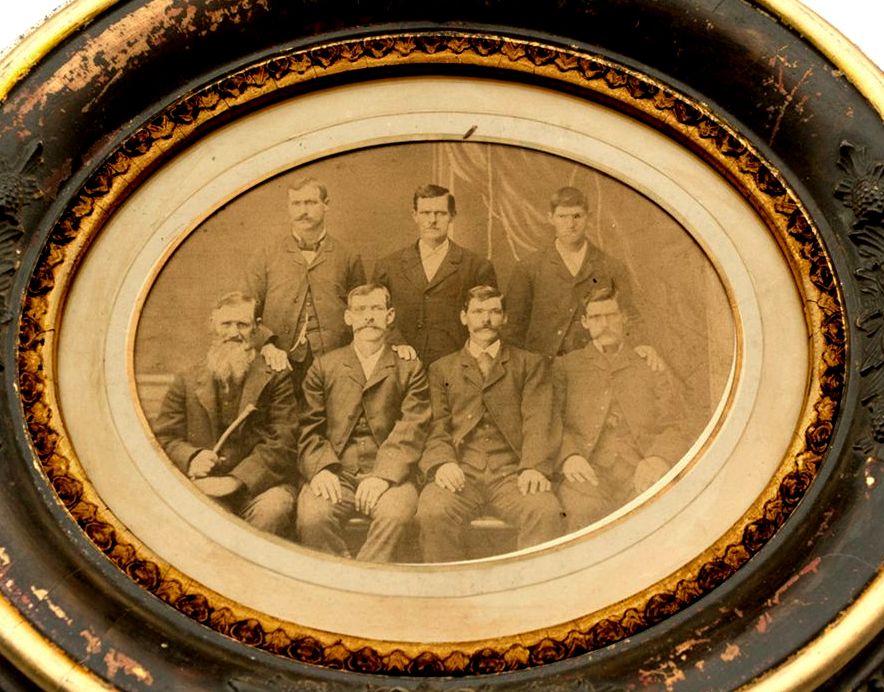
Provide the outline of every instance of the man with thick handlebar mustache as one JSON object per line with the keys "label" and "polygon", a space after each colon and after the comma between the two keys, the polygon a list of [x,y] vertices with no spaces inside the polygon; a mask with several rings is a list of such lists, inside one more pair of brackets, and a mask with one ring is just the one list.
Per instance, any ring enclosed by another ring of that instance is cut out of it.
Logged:
{"label": "man with thick handlebar mustache", "polygon": [[338,239],[327,233],[326,220],[329,198],[326,186],[315,178],[306,177],[293,182],[287,192],[290,231],[258,250],[248,261],[243,282],[246,291],[258,300],[257,313],[262,322],[259,338],[262,357],[276,371],[291,370],[296,393],[299,398],[302,380],[313,358],[346,344],[352,336],[343,318],[348,290],[365,282],[365,274],[361,258]]}
{"label": "man with thick handlebar mustache", "polygon": [[421,493],[417,515],[424,561],[447,562],[466,559],[464,532],[472,518],[490,511],[516,528],[518,549],[557,538],[564,530],[561,509],[550,482],[559,445],[553,418],[553,395],[545,357],[503,343],[499,337],[506,323],[504,298],[495,287],[481,286],[469,290],[460,318],[469,331],[469,338],[463,349],[439,359],[428,368],[433,416],[431,432],[419,466],[429,481]]}
{"label": "man with thick handlebar mustache", "polygon": [[431,415],[428,388],[421,361],[400,359],[386,341],[395,316],[386,287],[370,283],[352,289],[348,296],[344,319],[353,332],[353,343],[316,358],[307,373],[303,387],[305,405],[301,418],[300,459],[302,473],[307,482],[299,493],[297,522],[301,544],[318,550],[349,557],[349,551],[342,535],[344,521],[360,514],[372,520],[364,543],[356,556],[360,561],[391,562],[402,534],[414,515],[418,498],[414,483],[415,469],[426,439]]}

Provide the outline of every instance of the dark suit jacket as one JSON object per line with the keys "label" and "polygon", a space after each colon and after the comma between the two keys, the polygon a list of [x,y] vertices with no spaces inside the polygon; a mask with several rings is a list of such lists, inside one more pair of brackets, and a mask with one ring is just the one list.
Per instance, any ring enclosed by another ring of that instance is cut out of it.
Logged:
{"label": "dark suit jacket", "polygon": [[[575,453],[593,461],[593,452],[615,398],[643,457],[658,456],[673,464],[687,451],[690,442],[684,430],[684,405],[676,384],[669,371],[655,372],[627,344],[610,360],[591,344],[582,349],[567,354],[554,360],[553,371],[557,410],[561,416],[563,431],[560,461]],[[599,460],[601,467],[607,466],[603,460]]]}
{"label": "dark suit jacket", "polygon": [[313,262],[308,265],[291,233],[287,233],[283,238],[260,249],[248,262],[245,273],[244,290],[258,300],[257,313],[268,333],[262,332],[263,341],[275,335],[277,347],[287,351],[291,350],[302,326],[299,322],[309,288],[313,299],[319,326],[319,338],[310,344],[315,354],[323,353],[348,343],[352,335],[351,330],[344,324],[343,317],[348,292],[353,288],[365,283],[365,273],[360,256],[350,252],[344,244],[330,236],[326,236]]}
{"label": "dark suit jacket", "polygon": [[612,284],[616,287],[619,306],[626,316],[628,333],[640,344],[643,336],[638,314],[635,310],[632,287],[625,266],[590,243],[582,266],[576,277],[571,275],[554,245],[535,252],[517,264],[514,268],[506,295],[508,320],[508,334],[512,343],[537,353],[553,356],[581,348],[587,344],[589,339],[587,332],[578,323],[568,339],[570,322],[583,313],[583,297],[593,288]]}
{"label": "dark suit jacket", "polygon": [[340,464],[342,455],[363,412],[378,449],[371,474],[397,484],[408,479],[415,467],[425,443],[431,416],[427,381],[422,364],[418,360],[402,361],[388,346],[380,357],[370,378],[367,382],[352,344],[318,357],[309,368],[303,384],[305,404],[301,419],[300,454],[302,473],[308,481],[323,469]]}
{"label": "dark suit jacket", "polygon": [[458,350],[466,340],[468,332],[460,322],[459,313],[468,290],[479,285],[497,285],[494,269],[489,261],[450,241],[450,247],[431,282],[427,282],[416,242],[377,261],[372,280],[385,286],[390,290],[396,313],[394,328],[389,343],[407,343],[414,347],[423,362],[429,364],[442,356]]}
{"label": "dark suit jacket", "polygon": [[[244,379],[240,401],[240,412],[250,403],[257,408],[228,439],[218,454],[226,459],[226,463],[216,468],[212,475],[229,475],[241,480],[252,497],[280,483],[297,483],[297,411],[292,381],[288,373],[272,373],[258,355]],[[225,430],[220,421],[216,386],[210,373],[205,366],[199,366],[176,376],[165,397],[154,427],[154,433],[168,455],[178,468],[185,473],[193,456],[203,449],[211,449]]]}
{"label": "dark suit jacket", "polygon": [[429,438],[420,465],[423,472],[429,477],[437,466],[449,462],[462,462],[457,450],[467,436],[481,420],[484,410],[491,417],[519,460],[518,470],[535,469],[548,476],[554,471],[554,460],[559,444],[552,416],[553,410],[552,388],[545,359],[540,356],[503,343],[485,381],[476,361],[465,347],[433,363],[429,369],[430,392],[433,411],[433,421]]}

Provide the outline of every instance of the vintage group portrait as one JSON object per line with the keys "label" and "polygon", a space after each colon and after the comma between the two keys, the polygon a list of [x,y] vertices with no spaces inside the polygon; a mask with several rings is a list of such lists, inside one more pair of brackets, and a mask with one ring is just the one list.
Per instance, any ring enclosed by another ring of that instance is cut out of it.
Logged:
{"label": "vintage group portrait", "polygon": [[426,141],[356,149],[290,169],[238,195],[199,224],[168,258],[150,287],[136,326],[134,368],[138,397],[149,431],[174,467],[220,508],[260,530],[311,550],[370,562],[444,563],[500,556],[584,531],[644,496],[688,455],[725,397],[735,357],[735,328],[727,292],[713,264],[690,234],[659,205],[621,181],[579,162],[525,147],[480,142]]}

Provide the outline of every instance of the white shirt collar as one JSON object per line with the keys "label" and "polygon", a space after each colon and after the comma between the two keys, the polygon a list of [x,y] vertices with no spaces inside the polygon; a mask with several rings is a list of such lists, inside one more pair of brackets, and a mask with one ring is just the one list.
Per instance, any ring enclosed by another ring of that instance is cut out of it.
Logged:
{"label": "white shirt collar", "polygon": [[[326,231],[324,227],[322,231],[316,242],[318,243],[322,241],[326,238]],[[296,241],[303,241],[303,238],[296,232],[293,229],[291,232]]]}
{"label": "white shirt collar", "polygon": [[450,246],[450,242],[447,237],[439,246],[432,248],[421,239],[418,242],[418,248],[421,261],[428,282],[432,281],[438,271],[448,252]]}
{"label": "white shirt collar", "polygon": [[593,340],[592,343],[596,350],[603,355],[610,358],[615,356],[619,354],[623,349],[624,345],[622,341],[616,351],[606,351]]}
{"label": "white shirt collar", "polygon": [[354,341],[353,348],[362,368],[366,380],[369,379],[386,347],[384,344],[374,354],[367,356],[363,356]]}
{"label": "white shirt collar", "polygon": [[497,340],[485,349],[482,348],[471,339],[469,339],[467,345],[468,351],[474,358],[478,358],[481,353],[485,352],[494,360],[498,355],[501,347],[501,343],[500,339]]}
{"label": "white shirt collar", "polygon": [[578,251],[573,251],[566,248],[556,239],[555,244],[556,249],[572,276],[576,276],[579,272],[585,259],[588,247],[588,243],[586,240]]}

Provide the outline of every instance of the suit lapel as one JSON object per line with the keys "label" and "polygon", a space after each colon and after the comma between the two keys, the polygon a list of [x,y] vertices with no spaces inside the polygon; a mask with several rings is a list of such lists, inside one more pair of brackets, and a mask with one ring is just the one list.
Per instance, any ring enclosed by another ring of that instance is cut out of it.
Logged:
{"label": "suit lapel", "polygon": [[449,239],[449,248],[434,276],[427,286],[427,290],[431,290],[443,281],[449,276],[457,272],[462,261],[463,257],[463,253],[462,248]]}
{"label": "suit lapel", "polygon": [[303,267],[306,267],[307,262],[298,246],[297,242],[293,235],[289,232],[286,238],[285,249],[293,261]]}
{"label": "suit lapel", "polygon": [[350,378],[359,385],[360,389],[364,388],[365,382],[365,377],[353,344],[350,344],[347,349],[346,356],[342,363]]}
{"label": "suit lapel", "polygon": [[591,277],[597,265],[596,259],[599,251],[594,245],[587,240],[587,244],[585,256],[576,276],[574,277],[576,284],[585,281]]}
{"label": "suit lapel", "polygon": [[416,243],[404,249],[400,257],[401,269],[402,274],[417,290],[421,292],[425,291],[428,285],[417,244]]}
{"label": "suit lapel", "polygon": [[321,244],[313,260],[308,266],[308,271],[311,271],[326,261],[329,255],[333,252],[335,244],[334,239],[326,235]]}
{"label": "suit lapel", "polygon": [[497,357],[493,359],[491,367],[488,376],[484,382],[484,388],[487,389],[491,387],[504,377],[506,373],[506,365],[510,357],[509,350],[502,344]]}
{"label": "suit lapel", "polygon": [[559,278],[559,279],[568,283],[572,283],[575,279],[571,274],[554,244],[548,250],[547,260],[552,269]]}
{"label": "suit lapel", "polygon": [[479,390],[483,389],[484,385],[483,377],[476,361],[470,353],[466,345],[460,352],[460,364],[465,379],[473,384]]}
{"label": "suit lapel", "polygon": [[239,404],[239,410],[240,414],[249,404],[256,406],[261,393],[269,380],[271,376],[264,365],[262,357],[258,353],[248,372],[244,381]]}
{"label": "suit lapel", "polygon": [[216,439],[220,434],[219,428],[217,392],[213,378],[207,369],[203,369],[196,384],[196,398],[204,409],[211,428],[212,439]]}
{"label": "suit lapel", "polygon": [[396,369],[396,359],[399,357],[394,353],[390,347],[385,345],[383,352],[376,363],[373,371],[368,379],[365,383],[363,389],[367,391],[389,377]]}

